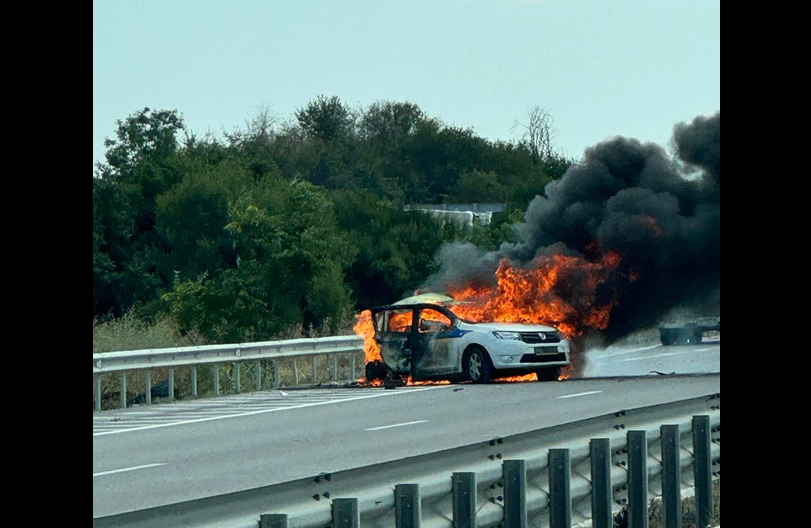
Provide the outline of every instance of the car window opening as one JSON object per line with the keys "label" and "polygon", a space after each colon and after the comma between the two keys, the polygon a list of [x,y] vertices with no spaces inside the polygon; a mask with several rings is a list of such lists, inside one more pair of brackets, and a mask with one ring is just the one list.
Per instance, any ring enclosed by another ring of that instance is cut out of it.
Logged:
{"label": "car window opening", "polygon": [[420,318],[419,331],[421,333],[435,333],[449,330],[452,326],[451,320],[443,314],[435,310],[429,309],[421,310]]}
{"label": "car window opening", "polygon": [[388,321],[387,324],[387,332],[398,333],[410,333],[413,319],[413,314],[411,310],[405,311],[391,311],[387,312]]}

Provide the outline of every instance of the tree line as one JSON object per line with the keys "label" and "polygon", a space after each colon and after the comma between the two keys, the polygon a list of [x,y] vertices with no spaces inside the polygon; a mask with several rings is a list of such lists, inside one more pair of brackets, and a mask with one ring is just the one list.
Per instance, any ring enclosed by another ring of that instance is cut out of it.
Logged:
{"label": "tree line", "polygon": [[[199,136],[187,129],[178,111],[142,109],[116,122],[114,135],[105,140],[105,160],[95,165],[93,179],[93,321],[120,317],[134,310],[147,319],[170,316],[181,332],[194,332],[215,343],[267,339],[292,326],[304,329],[338,327],[359,309],[392,302],[417,288],[435,269],[434,254],[444,242],[462,239],[492,250],[514,236],[511,226],[548,182],[562,175],[571,163],[549,146],[549,120],[538,121],[539,108],[532,109],[522,140],[492,142],[468,129],[447,125],[408,102],[379,101],[364,109],[352,109],[337,97],[319,96],[285,120],[263,110],[242,128],[216,136]],[[490,226],[463,227],[443,222],[423,213],[402,211],[405,204],[503,202],[509,209]]]}

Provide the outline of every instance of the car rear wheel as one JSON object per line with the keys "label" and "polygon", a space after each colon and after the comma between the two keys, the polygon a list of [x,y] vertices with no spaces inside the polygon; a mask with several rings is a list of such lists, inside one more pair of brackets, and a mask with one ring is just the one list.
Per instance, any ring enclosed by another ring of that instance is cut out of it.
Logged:
{"label": "car rear wheel", "polygon": [[539,369],[536,373],[538,377],[538,381],[546,382],[551,381],[557,381],[561,374],[561,367],[555,367]]}
{"label": "car rear wheel", "polygon": [[465,378],[474,383],[488,383],[492,381],[493,377],[493,367],[487,352],[480,348],[476,347],[471,349],[465,356],[464,364]]}

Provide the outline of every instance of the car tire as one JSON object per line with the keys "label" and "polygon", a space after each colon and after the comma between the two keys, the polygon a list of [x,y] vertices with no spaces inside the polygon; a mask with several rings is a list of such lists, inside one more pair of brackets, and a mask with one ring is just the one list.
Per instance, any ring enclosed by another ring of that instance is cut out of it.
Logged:
{"label": "car tire", "polygon": [[388,376],[388,370],[386,366],[382,361],[378,360],[374,360],[366,365],[365,370],[365,377],[368,382],[385,380]]}
{"label": "car tire", "polygon": [[464,357],[464,363],[463,367],[466,379],[474,383],[488,383],[492,381],[494,369],[488,353],[482,347],[473,347],[468,350]]}
{"label": "car tire", "polygon": [[561,368],[559,365],[558,367],[548,368],[539,369],[536,373],[539,381],[541,382],[558,381],[561,374]]}

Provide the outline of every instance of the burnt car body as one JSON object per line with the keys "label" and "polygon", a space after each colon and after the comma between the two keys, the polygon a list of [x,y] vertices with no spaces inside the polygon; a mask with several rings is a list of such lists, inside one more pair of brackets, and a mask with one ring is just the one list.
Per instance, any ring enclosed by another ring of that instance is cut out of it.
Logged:
{"label": "burnt car body", "polygon": [[[460,318],[442,302],[453,303],[453,298],[429,295],[416,297],[371,310],[375,333],[375,339],[380,348],[382,361],[367,364],[367,379],[382,379],[386,377],[409,377],[413,380],[449,379],[455,381],[487,382],[499,377],[537,373],[540,380],[557,380],[562,367],[570,364],[570,345],[565,336],[554,327],[539,325],[488,323],[473,323]],[[428,299],[433,302],[420,302]]]}

